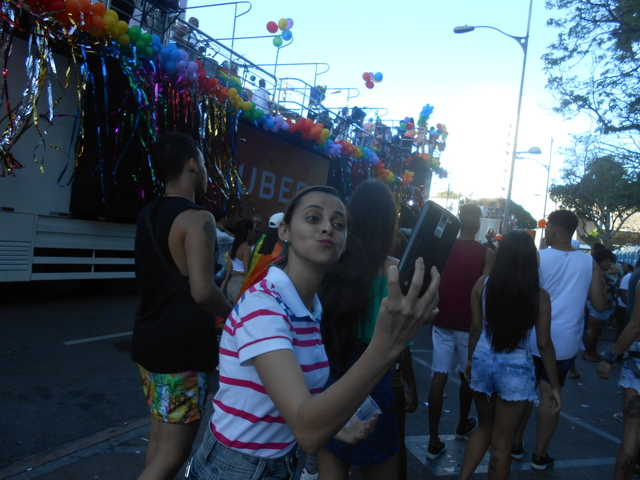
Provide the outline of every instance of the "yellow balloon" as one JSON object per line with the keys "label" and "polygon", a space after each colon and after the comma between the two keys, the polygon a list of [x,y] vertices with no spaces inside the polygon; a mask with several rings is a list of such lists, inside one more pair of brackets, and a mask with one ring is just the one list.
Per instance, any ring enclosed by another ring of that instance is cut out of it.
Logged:
{"label": "yellow balloon", "polygon": [[104,17],[112,17],[116,22],[119,20],[118,13],[115,11],[111,9],[105,12]]}
{"label": "yellow balloon", "polygon": [[116,23],[116,26],[120,34],[126,34],[129,28],[127,22],[121,20]]}
{"label": "yellow balloon", "polygon": [[284,30],[287,29],[288,25],[288,22],[286,18],[281,18],[278,22],[278,26],[280,30]]}
{"label": "yellow balloon", "polygon": [[130,37],[125,32],[124,34],[120,34],[118,38],[117,37],[117,41],[120,45],[125,46],[129,45],[130,41]]}
{"label": "yellow balloon", "polygon": [[252,103],[249,101],[244,101],[241,106],[243,110],[247,111],[252,109]]}
{"label": "yellow balloon", "polygon": [[104,23],[106,30],[110,32],[112,29],[116,27],[116,21],[112,16],[108,16],[105,14],[104,18],[103,16]]}
{"label": "yellow balloon", "polygon": [[230,88],[228,92],[228,93],[230,97],[234,97],[238,95],[237,89],[235,88]]}

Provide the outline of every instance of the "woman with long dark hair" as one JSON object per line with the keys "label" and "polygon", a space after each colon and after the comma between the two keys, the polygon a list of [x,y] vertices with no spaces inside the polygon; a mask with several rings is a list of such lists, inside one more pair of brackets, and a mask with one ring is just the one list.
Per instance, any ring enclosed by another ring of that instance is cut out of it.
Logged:
{"label": "woman with long dark hair", "polygon": [[[374,387],[390,368],[408,342],[429,319],[437,301],[439,277],[435,267],[431,271],[431,283],[424,296],[417,298],[426,268],[421,260],[416,260],[416,270],[407,297],[401,293],[397,268],[389,267],[388,294],[379,310],[376,330],[366,351],[344,376],[328,389],[321,391],[327,379],[329,367],[320,333],[321,305],[316,293],[327,267],[335,262],[344,250],[347,236],[345,207],[334,189],[324,186],[315,186],[299,192],[291,201],[279,226],[279,237],[286,245],[278,265],[271,267],[265,279],[242,296],[226,321],[220,344],[220,385],[213,401],[215,409],[200,448],[187,468],[191,479],[228,480],[232,478],[290,479],[295,467],[295,442],[308,454],[314,454],[346,424]],[[375,419],[365,424],[370,431]]]}
{"label": "woman with long dark hair", "polygon": [[251,256],[251,248],[247,242],[250,234],[254,229],[254,222],[250,219],[242,219],[236,224],[234,241],[228,255],[227,264],[227,273],[221,287],[222,291],[226,293],[227,297],[232,304],[236,302],[238,298],[241,286],[247,273]]}
{"label": "woman with long dark hair", "polygon": [[459,478],[469,480],[491,444],[491,456],[488,475],[490,480],[507,479],[510,471],[512,446],[521,420],[529,402],[536,399],[534,365],[529,345],[529,338],[534,327],[538,346],[544,366],[549,375],[551,389],[548,401],[556,405],[553,413],[557,413],[561,406],[560,388],[555,365],[555,353],[550,334],[550,299],[547,291],[539,287],[538,256],[532,237],[527,232],[515,230],[505,235],[500,243],[491,275],[480,277],[472,292],[472,321],[469,340],[469,358],[465,373],[470,380],[479,417],[479,426],[472,435],[467,446]]}
{"label": "woman with long dark hair", "polygon": [[[394,243],[397,239],[397,208],[389,188],[378,180],[368,180],[358,186],[348,204],[348,238],[345,252],[336,263],[328,268],[319,290],[319,296],[324,306],[322,333],[331,367],[330,384],[341,377],[362,354],[371,341],[381,300],[387,296],[387,269],[398,264],[398,259],[388,256],[394,249]],[[388,371],[370,395],[382,410],[376,429],[369,437],[353,446],[335,439],[328,443],[318,455],[319,479],[347,479],[350,465],[358,465],[365,479],[395,479],[397,475],[397,458],[398,446],[394,402],[392,390],[392,372]]]}

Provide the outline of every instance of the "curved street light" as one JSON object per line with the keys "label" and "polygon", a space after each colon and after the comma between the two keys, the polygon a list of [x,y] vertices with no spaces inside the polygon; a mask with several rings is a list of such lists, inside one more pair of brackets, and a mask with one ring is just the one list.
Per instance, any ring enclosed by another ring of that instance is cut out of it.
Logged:
{"label": "curved street light", "polygon": [[524,54],[523,59],[522,69],[518,99],[517,113],[511,162],[511,166],[508,186],[507,197],[505,204],[505,210],[503,220],[503,233],[508,232],[511,203],[511,197],[512,191],[514,170],[517,151],[516,152],[519,131],[520,117],[524,83],[529,35],[533,0],[530,0],[529,7],[526,36],[518,36],[510,35],[497,28],[490,26],[458,26],[453,29],[454,33],[458,34],[462,34],[471,32],[478,28],[486,28],[494,30],[508,37],[513,39],[519,44],[522,49]]}

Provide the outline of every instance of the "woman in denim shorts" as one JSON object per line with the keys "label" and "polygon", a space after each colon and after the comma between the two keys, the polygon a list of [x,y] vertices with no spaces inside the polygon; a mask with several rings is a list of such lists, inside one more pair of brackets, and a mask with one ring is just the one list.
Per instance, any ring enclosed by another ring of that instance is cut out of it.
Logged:
{"label": "woman in denim shorts", "polygon": [[637,468],[637,454],[640,448],[640,301],[640,281],[635,288],[635,301],[629,322],[620,335],[612,349],[602,353],[603,359],[598,369],[598,376],[608,380],[612,366],[620,357],[621,353],[628,349],[621,373],[619,385],[623,387],[623,419],[624,423],[622,441],[616,459],[614,478],[619,479],[631,478]]}
{"label": "woman in denim shorts", "polygon": [[491,444],[489,475],[490,480],[507,479],[510,471],[511,451],[520,422],[529,402],[535,399],[535,382],[534,365],[528,343],[532,328],[536,326],[537,344],[550,379],[551,391],[549,401],[556,404],[554,413],[559,411],[561,406],[560,388],[555,367],[555,353],[550,334],[550,299],[548,293],[539,287],[538,262],[537,253],[532,237],[524,231],[512,231],[504,236],[497,251],[495,263],[490,276],[480,277],[471,294],[472,320],[469,341],[469,357],[465,372],[473,391],[480,424],[472,435],[467,446],[459,478],[469,480]]}

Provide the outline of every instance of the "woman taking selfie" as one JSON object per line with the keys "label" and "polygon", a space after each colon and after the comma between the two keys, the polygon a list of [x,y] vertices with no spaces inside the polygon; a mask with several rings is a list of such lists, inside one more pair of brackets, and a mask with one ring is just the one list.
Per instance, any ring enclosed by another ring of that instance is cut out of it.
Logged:
{"label": "woman taking selfie", "polygon": [[[279,226],[279,237],[286,245],[278,267],[271,267],[265,279],[248,289],[226,321],[220,345],[220,387],[214,399],[214,412],[200,448],[190,463],[190,478],[230,480],[244,478],[288,479],[293,472],[296,441],[307,454],[316,454],[322,446],[339,432],[388,370],[408,342],[428,319],[437,301],[439,276],[435,268],[431,272],[431,284],[424,296],[417,298],[424,274],[424,262],[417,260],[412,284],[406,297],[400,291],[397,267],[389,268],[388,297],[383,300],[372,340],[362,356],[344,376],[331,387],[319,394],[328,377],[328,363],[320,333],[321,306],[316,294],[326,268],[338,259],[344,250],[347,235],[345,207],[333,188],[318,186],[301,191],[291,201]],[[376,418],[368,423],[364,435],[369,434]]]}
{"label": "woman taking selfie", "polygon": [[505,235],[500,243],[491,275],[480,277],[471,294],[472,320],[469,341],[469,358],[465,373],[474,392],[475,403],[479,418],[479,426],[472,435],[466,448],[459,479],[470,479],[491,444],[491,455],[488,474],[490,480],[507,479],[510,471],[512,446],[521,420],[529,402],[536,398],[534,364],[529,346],[529,338],[535,326],[537,344],[550,381],[550,397],[541,399],[555,404],[554,414],[561,409],[560,389],[555,362],[555,353],[550,334],[550,299],[548,293],[539,287],[538,261],[537,252],[532,237],[524,231],[512,231]]}

